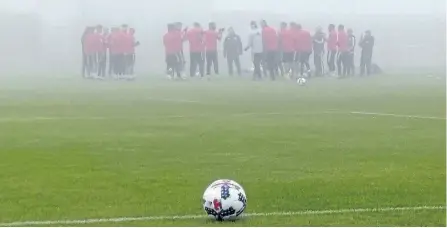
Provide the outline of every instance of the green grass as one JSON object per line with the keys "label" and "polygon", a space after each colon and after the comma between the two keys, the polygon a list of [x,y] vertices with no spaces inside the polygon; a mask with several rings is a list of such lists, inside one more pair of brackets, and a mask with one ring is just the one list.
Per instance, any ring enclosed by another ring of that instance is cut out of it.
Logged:
{"label": "green grass", "polygon": [[[201,196],[205,187],[215,179],[226,178],[234,179],[244,186],[248,197],[247,213],[255,213],[362,208],[441,206],[446,204],[446,122],[442,119],[432,119],[361,115],[349,113],[355,111],[436,117],[445,118],[445,79],[427,78],[421,76],[386,75],[375,78],[338,80],[322,79],[310,81],[306,88],[280,81],[272,83],[221,79],[213,81],[169,82],[146,80],[131,82],[98,82],[73,79],[57,79],[46,81],[2,80],[0,99],[0,223],[95,218],[185,215],[205,214],[201,208]],[[127,226],[271,226],[277,225],[311,226],[446,226],[445,210],[438,210],[398,211],[281,216],[264,216],[248,217],[235,223],[215,223],[205,219],[159,220],[129,222],[97,223],[88,225]]]}

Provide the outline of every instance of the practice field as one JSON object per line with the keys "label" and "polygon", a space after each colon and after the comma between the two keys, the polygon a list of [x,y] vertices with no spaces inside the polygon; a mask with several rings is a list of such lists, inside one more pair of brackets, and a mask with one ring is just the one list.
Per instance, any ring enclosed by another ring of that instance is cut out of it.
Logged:
{"label": "practice field", "polygon": [[[3,79],[0,90],[0,226],[73,226],[77,225],[100,226],[273,226],[283,225],[304,226],[348,225],[389,226],[446,226],[446,166],[445,77],[440,78],[417,75],[384,75],[376,78],[330,79],[310,80],[306,87],[284,82],[256,82],[220,78],[212,81],[169,82],[160,80],[138,80],[134,82],[84,81],[80,79]],[[234,179],[243,185],[247,193],[248,204],[245,218],[233,223],[218,223],[205,219],[201,206],[201,197],[206,185],[219,178]]]}

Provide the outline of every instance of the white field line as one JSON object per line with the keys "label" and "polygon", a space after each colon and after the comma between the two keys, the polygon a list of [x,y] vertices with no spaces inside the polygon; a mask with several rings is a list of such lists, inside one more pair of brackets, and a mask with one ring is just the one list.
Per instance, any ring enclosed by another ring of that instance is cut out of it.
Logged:
{"label": "white field line", "polygon": [[47,121],[70,120],[110,120],[114,119],[118,120],[123,119],[144,119],[157,118],[174,119],[189,118],[212,117],[218,116],[221,117],[234,117],[257,116],[285,116],[318,115],[329,115],[333,114],[344,115],[355,115],[378,116],[386,116],[398,118],[419,119],[446,120],[446,117],[425,116],[413,115],[398,114],[386,113],[370,112],[352,111],[321,111],[319,112],[312,112],[292,113],[270,112],[253,112],[226,114],[217,114],[219,115],[211,114],[187,115],[160,115],[137,117],[118,117],[108,116],[99,117],[101,116],[81,117],[83,116],[65,117],[58,116],[50,117],[12,117],[0,118],[0,123],[5,122],[24,122]]}
{"label": "white field line", "polygon": [[293,113],[265,112],[267,113],[257,112],[238,113],[222,114],[210,114],[188,115],[159,115],[136,117],[120,117],[106,116],[102,117],[98,116],[94,116],[88,117],[89,116],[81,117],[83,116],[65,117],[58,116],[50,117],[15,117],[0,118],[0,122],[32,122],[36,121],[69,120],[107,120],[118,119],[116,120],[125,119],[140,119],[163,118],[168,119],[189,118],[212,117],[226,117],[224,116],[233,117],[256,116],[288,115],[311,115],[334,114],[349,114],[345,112],[326,111],[328,112],[313,112]]}
{"label": "white field line", "polygon": [[389,113],[385,113],[369,112],[354,111],[350,112],[350,114],[361,115],[380,116],[385,116],[401,118],[405,118],[420,119],[429,119],[442,120],[446,120],[446,118],[444,117],[442,117],[427,116],[411,115],[397,114]]}
{"label": "white field line", "polygon": [[192,100],[178,99],[161,98],[150,97],[146,97],[146,100],[160,101],[167,102],[184,103],[197,103],[208,104],[208,103],[196,100]]}
{"label": "white field line", "polygon": [[[15,226],[26,226],[49,225],[59,225],[70,224],[74,225],[79,224],[108,223],[132,222],[137,221],[155,221],[184,220],[203,219],[207,217],[204,215],[173,215],[171,216],[156,216],[134,217],[101,218],[91,219],[69,220],[32,221],[21,221],[5,223],[0,223],[0,226],[6,227]],[[447,206],[416,206],[412,207],[396,207],[374,208],[343,209],[333,210],[310,210],[298,211],[278,212],[256,213],[250,213],[244,214],[244,217],[256,217],[279,216],[291,216],[314,215],[344,214],[376,212],[418,211],[429,210],[445,210]]]}

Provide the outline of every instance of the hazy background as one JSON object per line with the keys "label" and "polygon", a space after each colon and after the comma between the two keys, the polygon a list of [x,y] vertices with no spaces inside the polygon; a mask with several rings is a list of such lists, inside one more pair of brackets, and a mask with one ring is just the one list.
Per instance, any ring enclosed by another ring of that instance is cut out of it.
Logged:
{"label": "hazy background", "polygon": [[[446,33],[445,12],[446,8],[445,0],[310,0],[167,0],[160,1],[149,0],[0,0],[0,22],[3,30],[0,36],[0,48],[2,52],[0,66],[0,75],[33,74],[75,75],[80,73],[81,56],[80,39],[84,26],[100,24],[109,27],[126,23],[137,29],[136,37],[142,44],[137,50],[137,62],[136,69],[138,73],[162,73],[165,67],[162,38],[168,22],[181,21],[188,25],[198,20],[205,27],[209,21],[216,21],[219,27],[233,26],[245,42],[248,31],[248,23],[252,20],[266,19],[271,25],[277,27],[281,21],[296,21],[302,24],[304,28],[313,31],[316,26],[320,25],[326,28],[329,23],[343,24],[348,28],[353,28],[357,38],[363,30],[371,29],[376,39],[376,46],[373,60],[385,69],[432,68],[445,68],[445,41]],[[250,57],[247,53],[243,58],[243,63],[248,67],[250,63]],[[221,67],[226,70],[222,60]],[[355,59],[358,63],[359,53]]]}

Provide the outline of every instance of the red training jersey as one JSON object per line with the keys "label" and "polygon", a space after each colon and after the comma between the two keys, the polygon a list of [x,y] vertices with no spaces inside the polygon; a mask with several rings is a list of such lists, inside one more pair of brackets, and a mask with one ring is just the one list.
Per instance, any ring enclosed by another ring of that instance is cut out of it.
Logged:
{"label": "red training jersey", "polygon": [[312,37],[309,31],[304,30],[300,30],[299,37],[300,37],[299,39],[300,43],[299,47],[300,51],[307,52],[311,52],[313,44]]}
{"label": "red training jersey", "polygon": [[109,50],[110,54],[115,54],[119,53],[117,51],[118,44],[117,40],[118,32],[111,32],[113,33],[109,34],[108,38],[108,42]]}
{"label": "red training jersey", "polygon": [[88,54],[93,54],[97,52],[97,37],[95,33],[88,33],[84,36],[83,45],[83,50],[85,54],[90,55]]}
{"label": "red training jersey", "polygon": [[327,42],[327,47],[328,51],[337,51],[337,40],[338,40],[337,36],[337,32],[335,31],[331,31],[329,34]]}
{"label": "red training jersey", "polygon": [[166,55],[175,54],[177,54],[181,52],[181,46],[178,45],[180,39],[180,43],[182,41],[181,38],[181,33],[179,37],[179,33],[176,31],[170,31],[164,35],[163,40]]}
{"label": "red training jersey", "polygon": [[217,51],[217,45],[219,37],[219,33],[217,31],[213,30],[206,30],[204,34],[204,43],[206,51]]}
{"label": "red training jersey", "polygon": [[279,34],[281,46],[280,47],[283,52],[287,53],[294,52],[296,43],[295,45],[294,32],[293,33],[292,29],[282,29]]}
{"label": "red training jersey", "polygon": [[341,52],[347,52],[349,49],[349,45],[348,36],[346,32],[344,31],[339,31],[338,34],[338,43],[337,41],[338,50]]}
{"label": "red training jersey", "polygon": [[264,45],[265,50],[268,51],[277,51],[278,49],[278,37],[276,32],[275,29],[272,28],[268,26],[267,26],[262,29],[262,37]]}
{"label": "red training jersey", "polygon": [[126,54],[133,54],[134,52],[134,36],[131,34],[127,32],[123,32],[123,44],[122,49],[123,47],[123,53]]}
{"label": "red training jersey", "polygon": [[203,37],[203,30],[200,28],[194,28],[186,32],[186,34],[187,39],[189,42],[189,46],[190,52],[201,52],[204,50]]}

